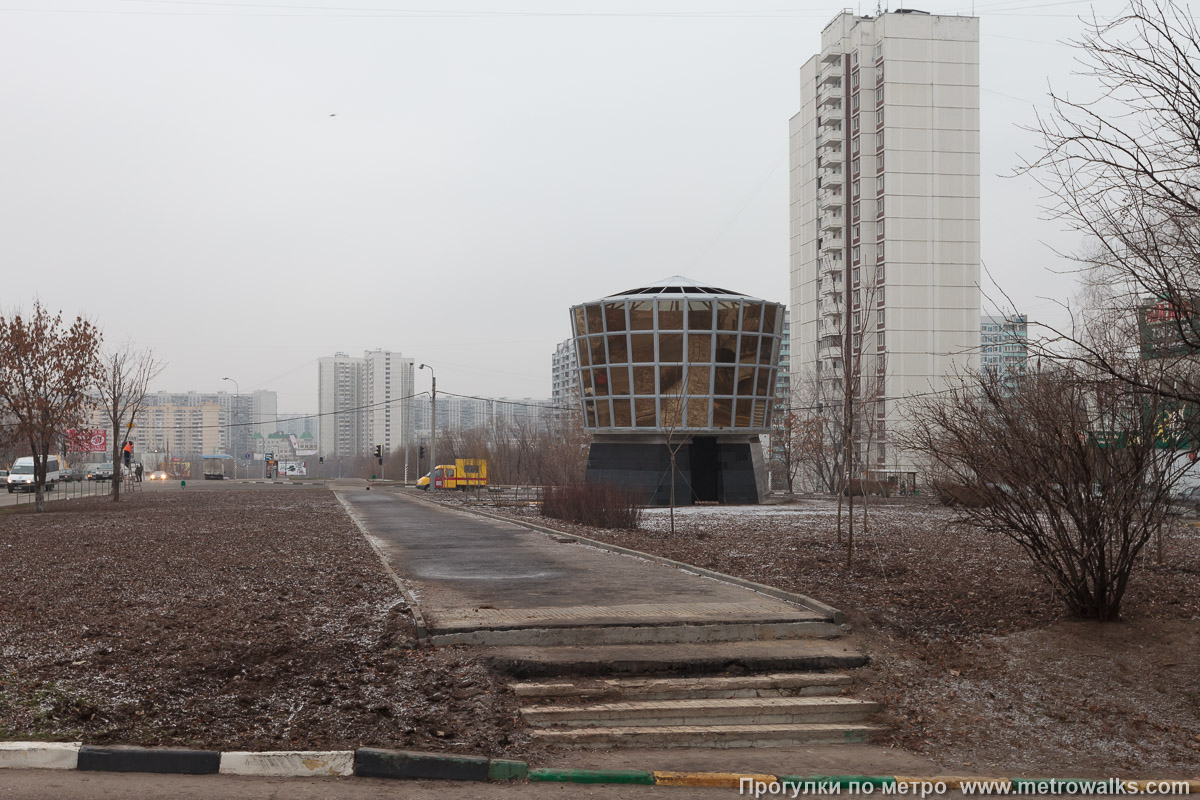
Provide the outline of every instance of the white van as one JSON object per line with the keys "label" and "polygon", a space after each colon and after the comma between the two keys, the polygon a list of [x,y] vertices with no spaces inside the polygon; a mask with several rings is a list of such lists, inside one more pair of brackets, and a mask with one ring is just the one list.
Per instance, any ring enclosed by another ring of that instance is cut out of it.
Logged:
{"label": "white van", "polygon": [[[27,491],[33,491],[35,487],[34,480],[34,457],[19,457],[11,468],[7,481],[7,489],[10,494],[16,490]],[[60,479],[60,467],[58,455],[51,455],[48,459],[45,485],[47,489],[52,489]]]}

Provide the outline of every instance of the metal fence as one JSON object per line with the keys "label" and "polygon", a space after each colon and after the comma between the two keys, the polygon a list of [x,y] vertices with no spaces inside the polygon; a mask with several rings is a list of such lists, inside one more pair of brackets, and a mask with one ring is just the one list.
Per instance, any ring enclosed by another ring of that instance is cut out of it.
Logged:
{"label": "metal fence", "polygon": [[[111,491],[111,481],[94,481],[84,480],[66,482],[60,481],[51,489],[47,489],[45,494],[48,501],[109,495]],[[19,506],[25,503],[33,503],[36,499],[36,492],[30,491],[15,490],[11,494],[15,499],[15,505]],[[138,481],[127,475],[123,478],[122,493],[140,491],[142,487]]]}

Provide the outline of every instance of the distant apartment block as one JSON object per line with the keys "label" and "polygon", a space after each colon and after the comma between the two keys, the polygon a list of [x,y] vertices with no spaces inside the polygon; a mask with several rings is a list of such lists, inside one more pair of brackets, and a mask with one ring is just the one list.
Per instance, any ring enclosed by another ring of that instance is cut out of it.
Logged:
{"label": "distant apartment block", "polygon": [[552,388],[551,401],[553,405],[565,408],[581,409],[578,377],[579,371],[578,354],[572,341],[568,339],[558,344],[552,357]]}
{"label": "distant apartment block", "polygon": [[1008,383],[1023,371],[1028,360],[1028,322],[1026,316],[1017,314],[1004,316],[986,315],[981,317],[980,342],[980,353],[981,371],[999,376],[1003,382]]}
{"label": "distant apartment block", "polygon": [[[439,393],[437,404],[438,432],[457,434],[472,430],[482,430],[502,436],[513,436],[521,432],[550,430],[552,424],[563,415],[550,400],[531,398],[503,398],[463,397]],[[419,398],[414,410],[416,436],[422,441],[427,441],[430,433],[430,404],[428,398]]]}
{"label": "distant apartment block", "polygon": [[314,439],[318,439],[320,417],[311,413],[293,412],[280,412],[277,424],[277,430],[284,433],[297,436],[307,434]]}
{"label": "distant apartment block", "polygon": [[[134,442],[135,458],[154,464],[161,462],[162,458],[145,458],[149,454],[176,457],[187,457],[205,454],[228,453],[231,413],[229,405],[217,402],[197,393],[177,394],[155,393],[148,396],[148,403],[137,416],[128,437]],[[90,427],[109,429],[110,422],[101,410],[92,410],[89,421]],[[96,455],[92,460],[101,461],[106,459]]]}
{"label": "distant apartment block", "polygon": [[785,309],[778,365],[775,381],[775,412],[770,436],[764,438],[770,449],[766,455],[769,460],[776,463],[783,460],[784,452],[784,442],[787,435],[788,416],[792,409],[792,385],[790,367],[790,309]]}
{"label": "distant apartment block", "polygon": [[323,455],[352,457],[370,454],[380,444],[389,452],[405,447],[412,437],[412,400],[414,380],[414,361],[394,351],[372,350],[357,358],[341,353],[319,359],[319,452]]}
{"label": "distant apartment block", "polygon": [[980,324],[979,254],[979,69],[978,18],[901,10],[870,17],[841,12],[822,31],[821,50],[801,67],[801,108],[790,124],[791,264],[790,268],[792,381],[811,375],[835,397],[841,392],[847,368],[863,377],[854,390],[860,415],[873,421],[871,448],[859,441],[859,466],[874,471],[909,472],[915,467],[887,436],[901,421],[905,398],[942,389],[955,372],[977,368]]}

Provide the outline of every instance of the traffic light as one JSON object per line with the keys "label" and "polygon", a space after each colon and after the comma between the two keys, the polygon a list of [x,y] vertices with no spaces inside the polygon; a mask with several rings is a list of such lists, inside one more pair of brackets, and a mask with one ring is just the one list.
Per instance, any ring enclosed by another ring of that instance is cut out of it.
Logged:
{"label": "traffic light", "polygon": [[324,463],[324,459],[323,456],[319,456],[319,464],[323,464]]}
{"label": "traffic light", "polygon": [[377,459],[383,457],[383,446],[377,444],[375,447],[374,454]]}
{"label": "traffic light", "polygon": [[424,459],[426,455],[426,450],[425,446],[421,445],[419,447],[419,458]]}

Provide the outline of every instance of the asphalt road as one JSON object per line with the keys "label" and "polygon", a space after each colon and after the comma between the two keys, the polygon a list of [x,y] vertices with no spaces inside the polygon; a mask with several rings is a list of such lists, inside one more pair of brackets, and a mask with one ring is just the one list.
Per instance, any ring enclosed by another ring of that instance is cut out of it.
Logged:
{"label": "asphalt road", "polygon": [[737,789],[701,789],[670,787],[533,783],[520,782],[511,784],[432,781],[394,781],[360,778],[253,778],[217,775],[201,776],[35,770],[0,770],[0,798],[28,800],[196,800],[347,800],[429,800],[453,798],[457,800],[507,800],[511,798],[537,798],[613,800],[632,800],[737,797]]}

